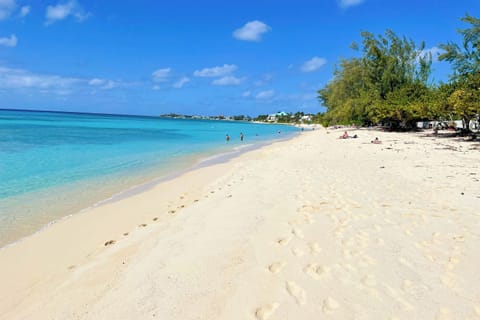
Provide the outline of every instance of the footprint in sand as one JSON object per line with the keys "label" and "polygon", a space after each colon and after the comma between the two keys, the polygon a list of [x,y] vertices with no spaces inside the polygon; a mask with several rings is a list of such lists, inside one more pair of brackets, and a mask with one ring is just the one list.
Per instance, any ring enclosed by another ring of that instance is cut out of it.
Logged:
{"label": "footprint in sand", "polygon": [[303,289],[294,282],[288,281],[290,282],[286,282],[286,289],[289,294],[295,299],[298,304],[305,304],[306,302],[306,293],[304,289]]}
{"label": "footprint in sand", "polygon": [[155,217],[151,220],[153,221],[157,221],[158,219],[158,217]]}
{"label": "footprint in sand", "polygon": [[269,318],[275,311],[278,308],[279,304],[277,303],[272,303],[259,308],[258,307],[255,313],[255,317],[259,320],[265,320]]}
{"label": "footprint in sand", "polygon": [[292,248],[292,254],[296,256],[296,257],[300,257],[304,255],[304,251],[300,248]]}
{"label": "footprint in sand", "polygon": [[139,227],[146,227],[148,225],[146,224],[140,224]]}
{"label": "footprint in sand", "polygon": [[114,244],[117,242],[114,240],[110,240],[106,242],[105,241],[104,246],[109,246]]}
{"label": "footprint in sand", "polygon": [[278,262],[271,264],[268,268],[268,269],[271,273],[276,274],[282,270],[285,267],[286,263],[282,262]]}
{"label": "footprint in sand", "polygon": [[128,236],[129,234],[130,233],[127,232],[123,233],[123,236]]}
{"label": "footprint in sand", "polygon": [[460,261],[458,258],[454,257],[449,257],[448,261],[447,266],[449,269],[454,269],[455,267]]}
{"label": "footprint in sand", "polygon": [[324,313],[331,313],[338,309],[340,306],[338,302],[334,299],[331,297],[327,297],[323,302],[323,304],[322,309]]}
{"label": "footprint in sand", "polygon": [[318,265],[314,263],[308,265],[304,268],[304,272],[308,275],[316,280],[319,280],[320,278],[316,271],[318,267]]}
{"label": "footprint in sand", "polygon": [[318,243],[316,242],[312,242],[308,244],[308,245],[310,249],[310,253],[314,255],[315,255],[321,252],[322,250]]}
{"label": "footprint in sand", "polygon": [[304,235],[301,229],[297,228],[293,228],[291,232],[292,232],[292,234],[301,239],[305,238],[304,237]]}
{"label": "footprint in sand", "polygon": [[277,243],[283,246],[289,245],[287,244],[291,241],[291,237],[285,237],[287,238],[282,238],[277,240]]}
{"label": "footprint in sand", "polygon": [[304,268],[304,272],[311,277],[316,280],[318,280],[325,276],[330,272],[330,268],[326,266],[319,265],[315,263],[311,263]]}
{"label": "footprint in sand", "polygon": [[373,258],[366,254],[363,254],[361,258],[361,260],[360,264],[364,264],[362,265],[367,266],[375,265],[376,263],[376,259]]}

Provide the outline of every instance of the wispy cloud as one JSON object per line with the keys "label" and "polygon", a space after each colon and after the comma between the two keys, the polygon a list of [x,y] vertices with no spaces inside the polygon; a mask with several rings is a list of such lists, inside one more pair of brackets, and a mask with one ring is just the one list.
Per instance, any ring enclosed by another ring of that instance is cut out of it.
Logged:
{"label": "wispy cloud", "polygon": [[233,37],[239,40],[248,41],[261,41],[263,34],[271,30],[269,26],[261,21],[255,20],[256,21],[251,21],[247,23],[241,28],[237,29],[233,32]]}
{"label": "wispy cloud", "polygon": [[121,83],[111,80],[95,78],[92,78],[88,83],[90,86],[97,87],[101,89],[108,90],[118,87],[120,84]]}
{"label": "wispy cloud", "polygon": [[228,86],[232,86],[239,85],[243,82],[244,78],[239,78],[232,76],[227,76],[220,78],[213,81],[212,83],[213,85]]}
{"label": "wispy cloud", "polygon": [[201,70],[198,70],[194,71],[194,76],[199,77],[222,77],[230,74],[236,70],[238,66],[234,65],[225,64],[222,66],[218,66],[210,68],[205,68]]}
{"label": "wispy cloud", "polygon": [[304,63],[300,68],[302,72],[312,72],[317,70],[321,67],[327,63],[326,59],[319,57],[313,57],[313,58],[305,62]]}
{"label": "wispy cloud", "polygon": [[107,90],[119,87],[131,86],[134,83],[128,83],[120,81],[98,78],[88,79],[84,78],[68,77],[59,75],[35,73],[28,70],[4,67],[0,66],[0,89],[31,89],[38,90],[42,93],[52,93],[65,95],[77,90],[82,90],[93,87],[98,89]]}
{"label": "wispy cloud", "polygon": [[262,91],[258,93],[257,94],[255,97],[256,99],[261,100],[267,100],[273,98],[274,94],[275,96],[275,91],[273,90],[265,90],[267,91]]}
{"label": "wispy cloud", "polygon": [[350,7],[358,5],[364,2],[364,0],[340,0],[339,3],[340,7],[345,9]]}
{"label": "wispy cloud", "polygon": [[6,37],[0,38],[0,46],[13,47],[15,47],[16,46],[18,41],[16,36],[12,34],[10,37]]}
{"label": "wispy cloud", "polygon": [[160,68],[162,69],[158,69],[152,73],[152,80],[155,82],[163,82],[167,81],[171,71],[171,68]]}
{"label": "wispy cloud", "polygon": [[44,89],[64,89],[72,86],[72,85],[84,82],[82,79],[68,77],[64,77],[56,75],[50,75],[33,73],[29,71],[21,69],[17,69],[2,67],[0,67],[0,88],[19,89],[29,88]]}
{"label": "wispy cloud", "polygon": [[82,7],[78,3],[76,0],[71,0],[67,2],[59,3],[54,6],[48,6],[46,12],[46,20],[45,24],[48,25],[52,24],[58,21],[63,20],[71,16],[75,18],[79,22],[83,21],[89,17],[90,13],[84,11]]}
{"label": "wispy cloud", "polygon": [[190,82],[190,78],[186,77],[183,77],[181,78],[172,85],[173,87],[178,89],[183,87],[186,83]]}
{"label": "wispy cloud", "polygon": [[27,5],[21,7],[18,17],[22,18],[26,16],[30,13],[31,9],[31,7]]}
{"label": "wispy cloud", "polygon": [[15,0],[0,0],[0,20],[4,20],[8,18],[16,8],[16,4]]}

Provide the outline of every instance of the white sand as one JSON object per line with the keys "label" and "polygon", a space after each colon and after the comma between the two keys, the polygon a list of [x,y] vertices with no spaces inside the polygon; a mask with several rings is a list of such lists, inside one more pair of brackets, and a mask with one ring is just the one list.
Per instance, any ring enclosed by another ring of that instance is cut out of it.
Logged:
{"label": "white sand", "polygon": [[[359,319],[480,319],[480,151],[471,149],[475,144],[444,139],[423,138],[418,134],[381,133],[358,130],[359,139],[337,140],[342,131],[317,130],[303,133],[300,137],[247,153],[226,163],[200,169],[159,185],[138,195],[99,207],[61,222],[15,245],[0,250],[0,319]],[[384,142],[380,146],[369,143],[376,135]],[[108,240],[116,241],[106,246]]]}

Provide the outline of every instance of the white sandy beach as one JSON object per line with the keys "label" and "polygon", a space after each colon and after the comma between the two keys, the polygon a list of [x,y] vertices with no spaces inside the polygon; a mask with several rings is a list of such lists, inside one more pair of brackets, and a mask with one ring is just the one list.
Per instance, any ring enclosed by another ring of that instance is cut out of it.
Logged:
{"label": "white sandy beach", "polygon": [[[319,130],[303,132],[301,136],[246,153],[227,162],[192,171],[133,196],[97,207],[62,221],[18,243],[0,250],[0,319],[347,319],[480,319],[480,153],[477,144],[442,138],[424,137],[422,133],[386,133],[364,130],[350,131],[359,135],[358,139],[337,140],[342,131]],[[377,136],[384,142],[380,146],[369,143]]]}

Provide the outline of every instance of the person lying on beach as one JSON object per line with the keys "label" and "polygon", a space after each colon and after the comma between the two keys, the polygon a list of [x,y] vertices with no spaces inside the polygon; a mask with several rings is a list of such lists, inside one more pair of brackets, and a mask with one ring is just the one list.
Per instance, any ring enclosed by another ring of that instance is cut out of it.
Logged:
{"label": "person lying on beach", "polygon": [[339,139],[345,139],[349,138],[348,132],[346,131],[345,130],[344,134],[339,137]]}
{"label": "person lying on beach", "polygon": [[381,144],[381,142],[378,138],[377,136],[375,139],[371,141],[371,143],[376,144]]}

